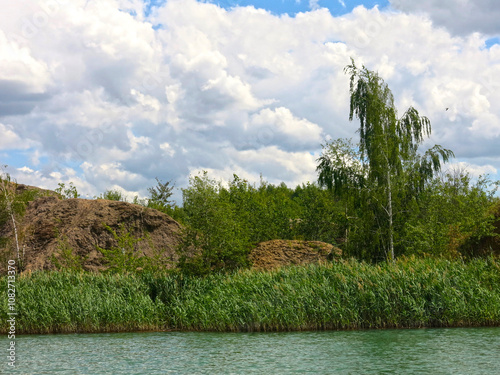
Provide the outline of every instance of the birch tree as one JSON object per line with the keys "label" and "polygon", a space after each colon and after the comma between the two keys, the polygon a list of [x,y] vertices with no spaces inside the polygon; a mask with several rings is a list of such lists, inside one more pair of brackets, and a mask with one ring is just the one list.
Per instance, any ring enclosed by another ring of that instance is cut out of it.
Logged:
{"label": "birch tree", "polygon": [[394,243],[395,194],[401,189],[406,189],[417,196],[434,174],[441,169],[441,164],[447,161],[453,156],[453,152],[436,145],[422,154],[417,151],[425,138],[431,134],[431,124],[428,118],[420,115],[414,107],[409,107],[400,118],[394,103],[394,97],[388,86],[378,74],[363,67],[359,69],[351,59],[351,64],[345,67],[345,73],[350,76],[350,105],[349,120],[359,119],[360,125],[358,131],[360,137],[358,145],[363,174],[354,178],[343,178],[352,175],[352,165],[329,163],[320,157],[318,169],[320,176],[320,183],[337,191],[346,191],[341,185],[356,183],[357,188],[368,188],[384,214],[384,218],[378,217],[377,221],[386,227],[387,239],[387,254],[390,259],[395,260]]}

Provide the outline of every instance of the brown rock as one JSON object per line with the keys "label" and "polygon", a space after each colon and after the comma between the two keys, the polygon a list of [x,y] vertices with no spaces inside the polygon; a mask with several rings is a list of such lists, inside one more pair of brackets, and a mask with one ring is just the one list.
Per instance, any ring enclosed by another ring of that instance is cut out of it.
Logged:
{"label": "brown rock", "polygon": [[135,244],[135,255],[140,256],[159,257],[166,262],[177,262],[177,256],[175,249],[179,241],[180,225],[169,216],[159,211],[141,206],[119,201],[74,199],[61,200],[53,196],[47,196],[35,200],[29,203],[24,216],[20,221],[18,230],[24,249],[24,266],[27,271],[54,269],[53,256],[60,257],[62,249],[71,249],[74,255],[83,260],[83,268],[87,270],[105,270],[102,253],[96,247],[109,249],[118,245],[117,241],[106,226],[113,230],[117,235],[125,235],[129,233],[135,238],[144,238]]}
{"label": "brown rock", "polygon": [[341,256],[342,250],[324,242],[314,241],[282,240],[273,240],[264,242],[258,244],[256,248],[252,250],[249,256],[254,268],[269,269],[285,266],[294,265],[303,265],[313,263],[318,263],[325,262],[333,258]]}

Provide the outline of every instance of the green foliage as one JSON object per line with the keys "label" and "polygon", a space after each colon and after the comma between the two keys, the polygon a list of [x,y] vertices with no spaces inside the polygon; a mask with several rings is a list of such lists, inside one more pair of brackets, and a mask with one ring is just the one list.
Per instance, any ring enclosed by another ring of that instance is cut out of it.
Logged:
{"label": "green foliage", "polygon": [[125,202],[127,201],[125,196],[124,196],[120,190],[114,189],[116,190],[107,190],[96,199],[103,199],[115,201],[121,201]]}
{"label": "green foliage", "polygon": [[[475,182],[468,173],[463,171],[449,172],[431,180],[426,179],[422,187],[422,181],[414,177],[419,174],[412,172],[414,167],[411,159],[403,166],[407,172],[392,180],[394,213],[393,218],[393,234],[395,253],[400,255],[439,256],[450,258],[477,255],[477,247],[483,237],[493,236],[493,216],[489,209],[497,201],[495,194],[498,184],[481,177]],[[339,139],[325,145],[318,164],[319,182],[334,194],[337,200],[337,205],[345,208],[345,217],[337,216],[335,223],[345,231],[344,240],[339,244],[346,255],[366,260],[384,260],[378,254],[387,252],[387,231],[383,220],[388,214],[380,202],[384,197],[378,194],[377,186],[370,183],[367,169],[358,148],[349,141]]]}
{"label": "green foliage", "polygon": [[8,221],[10,217],[11,203],[13,198],[8,189],[8,185],[9,181],[5,176],[0,176],[0,184],[1,188],[0,201],[0,227],[3,227]]}
{"label": "green foliage", "polygon": [[117,242],[117,246],[114,246],[109,249],[105,249],[98,246],[97,248],[103,255],[104,262],[108,267],[106,271],[111,273],[124,272],[134,272],[143,267],[147,258],[138,252],[137,247],[137,243],[144,240],[144,238],[136,238],[131,231],[127,231],[123,225],[121,227],[118,233],[110,227],[106,225],[103,226],[111,233]]}
{"label": "green foliage", "polygon": [[139,198],[139,196],[135,195],[132,201],[133,204],[139,205],[145,207],[147,206],[147,199],[143,199]]}
{"label": "green foliage", "polygon": [[[500,263],[496,258],[477,259],[470,262],[400,257],[396,262],[385,262],[375,265],[349,260],[321,266],[291,267],[268,272],[246,270],[227,274],[212,274],[202,278],[177,274],[154,274],[147,272],[131,274],[100,274],[60,272],[41,272],[21,276],[16,280],[17,290],[16,306],[19,313],[16,323],[16,333],[94,332],[171,329],[215,331],[274,331],[375,328],[448,327],[500,325]],[[7,298],[0,303],[0,319],[7,319]],[[1,278],[0,289],[6,290],[6,278]],[[9,328],[3,325],[2,332]]]}
{"label": "green foliage", "polygon": [[59,187],[55,189],[55,193],[56,192],[66,199],[77,198],[81,197],[80,196],[80,195],[77,190],[77,189],[71,181],[67,187],[65,183],[58,183]]}
{"label": "green foliage", "polygon": [[202,275],[217,271],[234,269],[246,265],[249,241],[247,228],[243,227],[242,222],[238,220],[235,206],[231,204],[221,183],[209,178],[206,172],[201,175],[190,178],[190,187],[183,190],[183,207],[186,214],[186,222],[188,226],[184,234],[184,240],[180,248],[180,267],[184,272]]}
{"label": "green foliage", "polygon": [[479,177],[475,182],[466,171],[452,171],[430,182],[425,191],[420,197],[419,211],[413,211],[413,216],[404,224],[401,245],[407,254],[442,256],[448,258],[464,256],[474,256],[477,245],[483,237],[494,236],[494,228],[493,223],[495,218],[490,209],[499,200],[495,196],[498,184],[491,181],[486,177]]}
{"label": "green foliage", "polygon": [[[24,253],[24,248],[23,237],[24,233],[20,232],[18,228],[18,221],[24,215],[29,202],[32,201],[41,195],[40,191],[33,189],[24,189],[20,194],[18,191],[18,186],[17,182],[11,180],[11,176],[4,171],[7,166],[2,166],[0,177],[0,232],[3,232],[4,227],[9,226],[14,235],[10,237],[0,237],[0,245],[5,248],[11,241],[15,250],[15,254],[11,254],[16,257],[20,268],[23,269]],[[7,253],[2,254],[7,256]]]}
{"label": "green foliage", "polygon": [[[370,71],[364,67],[358,69],[353,61],[345,70],[350,76],[350,108],[349,121],[356,117],[360,122],[359,132],[360,136],[359,144],[354,147],[350,141],[338,140],[323,147],[323,152],[318,161],[319,183],[334,192],[339,199],[349,195],[354,202],[346,201],[346,217],[352,210],[352,204],[356,205],[363,216],[362,222],[356,223],[369,234],[368,249],[362,255],[373,259],[390,257],[394,261],[399,226],[405,223],[405,213],[418,202],[420,194],[427,183],[441,167],[441,161],[446,162],[454,153],[437,145],[428,150],[422,155],[418,154],[418,147],[431,132],[431,125],[429,119],[420,115],[416,109],[411,106],[399,119],[394,103],[392,92],[377,73]],[[356,252],[359,256],[359,246],[355,245]]]}
{"label": "green foliage", "polygon": [[336,195],[341,197],[354,195],[359,196],[360,190],[367,184],[366,180],[368,173],[366,165],[358,146],[353,144],[351,139],[336,139],[322,146],[323,150],[321,155],[318,160],[317,170],[319,174],[318,179],[319,184],[334,192]]}
{"label": "green foliage", "polygon": [[[162,329],[161,319],[163,310],[163,304],[152,301],[148,293],[148,287],[136,276],[115,274],[112,275],[76,272],[60,271],[56,272],[40,272],[29,275],[20,275],[16,280],[16,308],[19,312],[19,317],[16,317],[16,333],[58,333],[81,332],[107,332]],[[7,307],[6,297],[0,306],[2,319],[6,319]],[[0,283],[1,287],[6,290],[6,278],[1,278]]]}
{"label": "green foliage", "polygon": [[[98,246],[97,248],[103,255],[104,266],[107,266],[105,273],[134,273],[140,271],[146,271],[155,273],[159,272],[163,272],[172,266],[172,259],[165,257],[165,252],[160,249],[155,248],[147,233],[142,237],[135,236],[132,229],[127,230],[123,224],[118,231],[104,224],[106,230],[112,234],[117,244],[116,246],[111,246],[108,250]],[[150,250],[150,254],[148,257],[140,251],[138,244],[145,241],[150,243],[147,245]]]}
{"label": "green foliage", "polygon": [[174,205],[170,198],[173,193],[174,186],[169,186],[172,181],[168,181],[162,184],[161,180],[156,177],[157,185],[153,187],[148,188],[148,192],[150,193],[150,197],[148,200],[148,207],[154,208],[163,211],[167,208],[172,208]]}
{"label": "green foliage", "polygon": [[233,180],[226,184],[210,179],[206,172],[201,175],[191,178],[189,188],[183,190],[183,222],[187,227],[181,249],[181,269],[185,272],[195,274],[206,274],[216,271],[226,271],[248,266],[247,254],[259,242],[277,239],[296,239],[324,241],[334,243],[343,236],[343,227],[337,223],[343,217],[342,210],[334,200],[332,194],[313,184],[306,184],[293,189],[288,188],[285,184],[275,185],[262,181],[258,187],[235,175]]}
{"label": "green foliage", "polygon": [[293,193],[293,200],[296,206],[296,218],[292,225],[292,231],[293,239],[299,239],[311,241],[321,241],[337,245],[345,241],[346,236],[345,232],[347,219],[342,202],[336,201],[334,195],[329,191],[321,188],[315,184],[308,183],[296,187]]}
{"label": "green foliage", "polygon": [[59,248],[57,252],[51,256],[51,262],[59,271],[64,270],[68,271],[73,272],[83,271],[83,266],[88,256],[82,256],[75,254],[74,249],[70,246],[66,237],[64,237],[59,239],[58,248]]}

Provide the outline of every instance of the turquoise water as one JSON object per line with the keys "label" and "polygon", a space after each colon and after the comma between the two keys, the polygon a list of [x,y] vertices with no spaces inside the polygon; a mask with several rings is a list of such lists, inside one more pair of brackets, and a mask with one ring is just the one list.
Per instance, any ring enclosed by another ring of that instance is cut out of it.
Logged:
{"label": "turquoise water", "polygon": [[[13,372],[7,365],[6,355],[0,368],[0,373],[31,374],[269,374],[500,374],[500,328],[468,328],[456,329],[385,330],[270,333],[190,333],[181,332],[47,335],[26,335],[16,337],[16,368]],[[8,337],[1,337],[0,344],[8,353]]]}

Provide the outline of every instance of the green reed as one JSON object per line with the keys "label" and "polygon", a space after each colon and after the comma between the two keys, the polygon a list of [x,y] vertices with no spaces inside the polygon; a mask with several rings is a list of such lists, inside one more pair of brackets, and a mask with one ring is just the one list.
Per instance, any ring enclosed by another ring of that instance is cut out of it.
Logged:
{"label": "green reed", "polygon": [[[16,305],[19,314],[16,328],[18,332],[35,333],[87,332],[126,331],[157,329],[159,321],[157,311],[157,307],[148,294],[148,288],[133,276],[127,275],[109,275],[84,273],[54,272],[41,272],[18,278]],[[6,304],[2,304],[2,315],[6,315]]]}
{"label": "green reed", "polygon": [[[372,265],[355,261],[344,261],[323,265],[284,268],[268,272],[245,270],[226,275],[215,274],[203,278],[189,277],[179,274],[136,274],[110,275],[79,273],[36,273],[18,279],[17,307],[19,311],[18,332],[32,333],[155,330],[266,331],[334,329],[345,329],[500,325],[500,262],[492,258],[469,262],[410,258],[391,263]],[[7,302],[0,303],[0,316],[6,317]],[[5,291],[5,280],[1,279],[0,288]]]}

